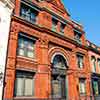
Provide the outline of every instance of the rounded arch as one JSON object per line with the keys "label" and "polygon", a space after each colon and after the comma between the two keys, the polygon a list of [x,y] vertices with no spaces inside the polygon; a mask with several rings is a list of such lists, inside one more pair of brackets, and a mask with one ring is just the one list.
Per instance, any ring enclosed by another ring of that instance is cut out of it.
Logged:
{"label": "rounded arch", "polygon": [[[66,94],[67,90],[66,89],[66,80],[67,82],[66,77],[67,69],[69,65],[69,57],[70,57],[68,52],[64,49],[59,47],[54,47],[50,49],[49,52],[49,59],[50,63],[54,64],[52,65],[51,66],[51,70],[52,68],[51,73],[51,93],[53,98],[56,98],[54,97],[59,98],[64,98],[64,100],[66,100],[67,95]],[[66,61],[67,65],[64,65]]]}
{"label": "rounded arch", "polygon": [[68,62],[65,56],[61,53],[58,53],[58,52],[54,54],[51,59],[51,62],[55,68],[56,67],[59,65],[59,68],[68,68]]}
{"label": "rounded arch", "polygon": [[49,62],[52,63],[55,56],[57,55],[61,55],[65,60],[67,64],[68,67],[69,65],[70,57],[69,52],[62,48],[58,47],[52,47],[49,51],[49,55],[48,53],[49,57]]}

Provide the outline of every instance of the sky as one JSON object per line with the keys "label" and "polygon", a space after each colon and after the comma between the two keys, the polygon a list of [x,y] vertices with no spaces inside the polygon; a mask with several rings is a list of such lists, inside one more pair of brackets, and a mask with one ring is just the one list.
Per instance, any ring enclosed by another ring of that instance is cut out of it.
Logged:
{"label": "sky", "polygon": [[100,0],[63,0],[63,2],[66,9],[67,7],[67,11],[68,10],[70,14],[72,19],[82,24],[84,28],[84,30],[86,33],[86,39],[90,41],[98,46],[100,46]]}

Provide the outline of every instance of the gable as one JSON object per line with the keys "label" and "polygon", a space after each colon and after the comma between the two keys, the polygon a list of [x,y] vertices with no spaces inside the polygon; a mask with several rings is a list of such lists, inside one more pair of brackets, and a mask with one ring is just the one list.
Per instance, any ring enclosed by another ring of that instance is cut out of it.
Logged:
{"label": "gable", "polygon": [[66,10],[62,2],[60,1],[62,0],[46,0],[47,2],[52,4],[54,8],[55,8],[62,12],[62,13],[66,13],[69,17],[70,16],[69,12]]}

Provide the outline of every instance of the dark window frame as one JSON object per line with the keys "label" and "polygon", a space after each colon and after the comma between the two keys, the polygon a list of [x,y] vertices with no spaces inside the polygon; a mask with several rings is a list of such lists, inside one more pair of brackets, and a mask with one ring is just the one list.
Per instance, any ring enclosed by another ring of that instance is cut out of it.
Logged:
{"label": "dark window frame", "polygon": [[[28,57],[28,58],[34,59],[35,58],[35,42],[36,42],[36,39],[32,37],[26,35],[24,35],[24,33],[20,32],[18,36],[18,47],[17,47],[17,56]],[[20,54],[20,50],[22,50],[24,53],[22,55]],[[31,57],[28,55],[28,53],[31,53],[33,55]],[[23,46],[21,46],[23,44]],[[23,42],[23,43],[22,42]],[[21,43],[22,43],[22,44]],[[27,44],[27,45],[26,44]],[[30,46],[30,47],[29,47]]]}
{"label": "dark window frame", "polygon": [[82,38],[82,33],[79,31],[75,29],[74,30],[74,37],[75,41],[79,42],[77,43],[82,43],[81,36]]}
{"label": "dark window frame", "polygon": [[[31,91],[33,93],[30,95],[25,95],[26,91],[25,90],[25,84],[27,83],[25,83],[27,79],[31,79],[32,81],[32,85],[34,85],[33,82],[34,84],[34,80],[35,72],[31,72],[27,71],[17,70],[16,73],[16,77],[14,91],[14,97],[33,97],[34,95],[34,91],[35,93],[34,88],[36,86],[31,86],[33,87]],[[18,87],[15,87],[19,84],[16,83],[18,78],[22,79],[23,83],[22,82],[23,85],[22,90],[23,88],[22,93],[22,95],[17,95],[16,90],[17,92],[16,88]]]}
{"label": "dark window frame", "polygon": [[21,5],[20,10],[20,16],[24,19],[32,23],[37,24],[38,16],[39,11],[30,5],[22,1],[21,2],[20,7]]}
{"label": "dark window frame", "polygon": [[60,32],[63,33],[64,33],[66,25],[67,24],[61,23],[60,26]]}
{"label": "dark window frame", "polygon": [[58,20],[56,18],[52,17],[52,29],[53,31],[57,31],[58,24]]}

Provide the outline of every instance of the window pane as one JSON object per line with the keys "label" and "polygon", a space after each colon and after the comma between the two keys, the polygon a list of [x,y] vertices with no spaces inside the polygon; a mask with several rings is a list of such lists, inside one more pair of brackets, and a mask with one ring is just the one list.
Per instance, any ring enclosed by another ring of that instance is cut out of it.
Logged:
{"label": "window pane", "polygon": [[24,51],[25,53],[24,49],[19,49],[18,52],[19,55],[24,56],[25,55]]}
{"label": "window pane", "polygon": [[61,97],[61,84],[58,82],[60,81],[54,80],[52,82],[53,96],[54,97]]}
{"label": "window pane", "polygon": [[36,14],[31,12],[31,20],[32,22],[36,22],[36,17],[37,15]]}
{"label": "window pane", "polygon": [[18,42],[19,42],[18,45],[19,48],[23,48],[24,46],[24,40],[23,39],[19,39]]}
{"label": "window pane", "polygon": [[33,58],[34,57],[33,52],[34,51],[27,51],[27,56],[31,58]]}
{"label": "window pane", "polygon": [[33,79],[31,79],[25,78],[25,96],[32,96],[33,94]]}
{"label": "window pane", "polygon": [[18,96],[23,96],[24,83],[24,82],[23,78],[16,78],[15,93],[15,95]]}
{"label": "window pane", "polygon": [[33,50],[34,50],[34,46],[32,42],[31,42],[29,43],[28,44],[28,49]]}

